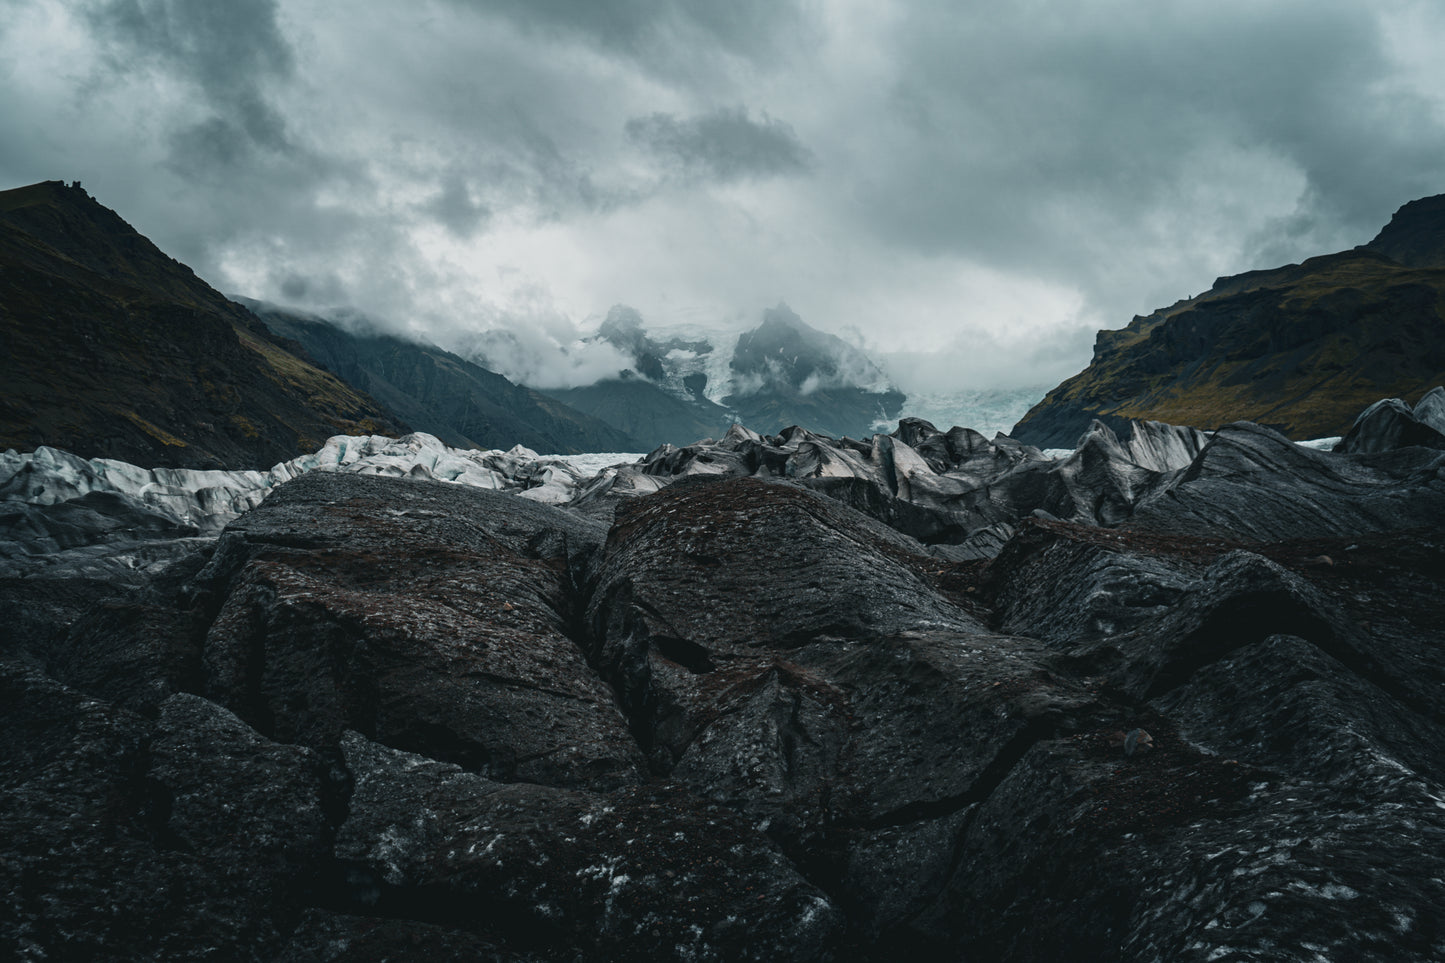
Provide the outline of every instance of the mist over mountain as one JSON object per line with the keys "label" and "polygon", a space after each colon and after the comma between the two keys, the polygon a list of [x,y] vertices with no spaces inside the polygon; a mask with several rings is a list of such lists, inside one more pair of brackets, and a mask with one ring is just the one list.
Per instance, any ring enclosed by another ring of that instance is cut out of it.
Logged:
{"label": "mist over mountain", "polygon": [[906,397],[867,354],[842,339],[809,326],[784,303],[764,311],[761,324],[736,335],[695,326],[667,326],[651,329],[638,311],[625,305],[614,306],[589,344],[606,344],[627,358],[627,368],[590,385],[550,390],[551,395],[653,443],[687,444],[705,437],[717,437],[734,421],[776,431],[796,424],[832,436],[868,437],[880,424],[897,418]]}
{"label": "mist over mountain", "polygon": [[814,425],[820,431],[861,437],[871,433],[874,425],[896,417],[906,397],[864,353],[837,337],[811,328],[784,305],[765,312],[763,324],[739,338],[730,366],[733,373],[732,390],[724,401],[738,409],[745,424],[768,424],[772,420],[787,424]]}
{"label": "mist over mountain", "polygon": [[562,318],[553,317],[543,320],[527,316],[498,318],[489,326],[473,330],[448,331],[442,339],[451,351],[487,369],[500,373],[511,381],[541,390],[566,389],[590,385],[614,377],[633,364],[632,356]]}
{"label": "mist over mountain", "polygon": [[641,441],[603,421],[577,411],[540,392],[516,384],[497,373],[423,341],[399,337],[351,315],[335,319],[240,298],[273,331],[300,344],[326,368],[359,390],[363,390],[406,418],[415,430],[432,434],[455,448],[506,449],[519,444],[539,452],[564,454],[597,451],[634,451],[644,447]]}

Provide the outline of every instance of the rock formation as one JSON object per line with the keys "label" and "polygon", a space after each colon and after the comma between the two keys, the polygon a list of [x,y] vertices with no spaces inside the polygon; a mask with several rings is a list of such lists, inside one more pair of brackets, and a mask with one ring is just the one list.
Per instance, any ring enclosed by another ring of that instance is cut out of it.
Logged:
{"label": "rock formation", "polygon": [[518,445],[508,452],[452,449],[424,432],[393,439],[382,436],[335,436],[317,451],[276,465],[266,472],[178,469],[146,469],[110,459],[86,459],[45,447],[30,453],[0,452],[0,573],[10,565],[76,568],[84,558],[99,566],[134,565],[137,552],[164,553],[163,540],[217,534],[230,522],[259,504],[270,491],[307,472],[342,472],[446,481],[470,487],[516,492],[521,497],[545,503],[568,502],[586,475],[563,458],[542,456]]}
{"label": "rock formation", "polygon": [[651,491],[673,479],[698,475],[747,475],[789,479],[860,510],[956,560],[991,557],[1021,520],[1037,512],[1092,524],[1112,524],[1128,516],[1135,503],[1188,466],[1207,441],[1204,433],[1155,423],[1133,423],[1126,443],[1100,422],[1091,427],[1070,456],[1056,460],[1000,434],[990,441],[971,429],[956,427],[945,433],[923,420],[908,418],[890,435],[876,435],[866,442],[834,439],[793,426],[777,436],[763,436],[736,425],[720,440],[708,440],[680,449],[663,445],[637,465],[610,468],[579,493],[574,503],[581,508],[631,493]]}
{"label": "rock formation", "polygon": [[1075,960],[1441,958],[1445,873],[1445,452],[1419,447],[1352,453],[1311,452],[1258,425],[1232,424],[1211,436],[1158,424],[1090,428],[1073,454],[1056,460],[1011,439],[907,421],[893,434],[855,442],[792,429],[771,437],[741,429],[573,484],[559,505],[473,485],[481,469],[446,481],[444,449],[425,472],[308,471],[272,488],[260,504],[151,564],[97,569],[18,552],[0,580],[0,719],[0,946],[13,958],[314,960],[459,959]]}
{"label": "rock formation", "polygon": [[1413,408],[1398,398],[1381,399],[1361,413],[1335,450],[1344,452],[1371,452],[1411,446],[1445,449],[1445,388],[1437,386],[1425,394]]}

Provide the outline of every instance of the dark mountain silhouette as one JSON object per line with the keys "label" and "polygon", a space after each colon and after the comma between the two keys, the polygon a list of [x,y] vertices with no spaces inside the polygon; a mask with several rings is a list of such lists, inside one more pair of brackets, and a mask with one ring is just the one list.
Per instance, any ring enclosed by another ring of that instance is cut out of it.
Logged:
{"label": "dark mountain silhouette", "polygon": [[382,334],[353,333],[322,317],[241,298],[273,332],[300,344],[310,356],[351,386],[380,400],[418,430],[433,434],[455,448],[508,449],[518,443],[542,453],[573,453],[589,451],[641,451],[652,447],[604,420],[583,413],[544,393],[517,385],[502,376],[436,347]]}
{"label": "dark mountain silhouette", "polygon": [[1445,194],[1406,203],[1373,241],[1352,250],[1309,259],[1301,264],[1221,278],[1208,292],[1134,320],[1122,330],[1100,331],[1090,367],[1053,389],[1012,431],[1017,439],[1043,447],[1071,447],[1095,418],[1114,425],[1128,419],[1149,419],[1210,429],[1238,420],[1258,421],[1296,438],[1343,436],[1356,414],[1373,399],[1392,395],[1413,402],[1445,378]]}
{"label": "dark mountain silhouette", "polygon": [[333,433],[402,433],[408,427],[379,404],[298,356],[241,306],[231,302],[76,186],[50,181],[0,193],[0,324],[5,346],[0,353],[0,447],[29,450],[45,444],[88,457],[112,457],[143,465],[198,468],[263,467],[317,448]]}
{"label": "dark mountain silhouette", "polygon": [[558,401],[585,412],[641,440],[639,451],[649,451],[662,444],[687,445],[703,439],[721,437],[733,420],[732,412],[706,398],[682,399],[627,370],[622,377],[602,380],[591,385],[559,389],[546,389],[541,392]]}

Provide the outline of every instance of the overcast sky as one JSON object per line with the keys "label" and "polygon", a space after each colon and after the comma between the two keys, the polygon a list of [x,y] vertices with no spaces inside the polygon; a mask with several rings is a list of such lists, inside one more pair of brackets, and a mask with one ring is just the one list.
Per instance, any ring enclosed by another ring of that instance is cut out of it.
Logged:
{"label": "overcast sky", "polygon": [[80,179],[91,193],[220,289],[320,311],[348,304],[449,345],[494,325],[566,342],[625,302],[652,324],[750,325],[781,300],[813,325],[894,355],[894,374],[908,390],[1053,383],[1086,365],[1095,331],[1207,289],[1215,277],[1366,243],[1402,202],[1445,191],[1445,9],[1437,2],[1301,0],[1015,0],[997,5],[930,0],[359,0],[0,0],[0,188],[47,179]]}

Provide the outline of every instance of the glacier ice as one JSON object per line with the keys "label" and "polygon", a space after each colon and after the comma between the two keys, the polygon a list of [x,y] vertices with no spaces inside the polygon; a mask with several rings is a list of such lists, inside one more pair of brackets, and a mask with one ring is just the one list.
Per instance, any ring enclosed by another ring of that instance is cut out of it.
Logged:
{"label": "glacier ice", "polygon": [[[107,458],[88,459],[44,445],[30,454],[9,450],[0,455],[0,540],[8,543],[0,554],[34,554],[62,550],[95,541],[119,542],[131,537],[213,535],[241,514],[258,505],[271,490],[308,471],[343,472],[427,479],[508,492],[539,502],[558,504],[565,502],[606,463],[615,464],[638,459],[639,455],[544,456],[519,445],[507,451],[456,450],[447,446],[434,436],[418,432],[395,439],[382,436],[332,436],[319,450],[261,470],[148,469]],[[108,521],[103,527],[86,523],[99,515]]]}

